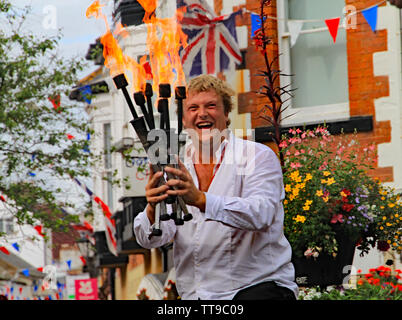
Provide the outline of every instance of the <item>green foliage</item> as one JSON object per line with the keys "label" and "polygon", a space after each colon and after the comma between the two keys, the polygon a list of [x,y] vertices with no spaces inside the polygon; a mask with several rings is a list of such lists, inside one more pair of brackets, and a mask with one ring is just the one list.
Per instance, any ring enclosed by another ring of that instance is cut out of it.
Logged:
{"label": "green foliage", "polygon": [[[71,89],[77,84],[78,72],[83,69],[83,62],[65,59],[56,54],[59,37],[51,38],[43,38],[33,35],[26,26],[22,27],[25,18],[15,14],[11,2],[0,0],[0,17],[2,25],[0,32],[0,195],[4,196],[6,208],[14,215],[19,224],[41,224],[46,228],[61,229],[71,222],[77,222],[77,216],[68,214],[64,211],[78,210],[75,203],[71,201],[61,201],[59,195],[68,192],[65,187],[72,177],[88,177],[90,165],[94,160],[92,155],[84,150],[88,149],[87,133],[93,133],[86,118],[83,104],[77,104],[67,99]],[[49,179],[59,179],[60,183],[56,186],[49,183]]]}

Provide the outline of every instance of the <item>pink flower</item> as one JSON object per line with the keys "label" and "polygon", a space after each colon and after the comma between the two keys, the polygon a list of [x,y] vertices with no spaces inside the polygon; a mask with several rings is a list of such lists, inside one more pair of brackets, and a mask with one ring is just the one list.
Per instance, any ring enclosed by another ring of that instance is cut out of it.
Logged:
{"label": "pink flower", "polygon": [[304,131],[301,136],[302,139],[305,139],[307,135],[306,131],[305,133]]}
{"label": "pink flower", "polygon": [[343,215],[341,214],[334,214],[330,222],[334,224],[338,222],[342,223],[344,222],[343,217]]}
{"label": "pink flower", "polygon": [[293,161],[290,165],[292,169],[296,169],[301,167],[301,164],[299,163],[293,163]]}
{"label": "pink flower", "polygon": [[325,160],[323,163],[319,168],[319,170],[323,170],[327,167],[327,163]]}
{"label": "pink flower", "polygon": [[280,148],[286,148],[288,146],[285,140],[283,140],[279,145]]}

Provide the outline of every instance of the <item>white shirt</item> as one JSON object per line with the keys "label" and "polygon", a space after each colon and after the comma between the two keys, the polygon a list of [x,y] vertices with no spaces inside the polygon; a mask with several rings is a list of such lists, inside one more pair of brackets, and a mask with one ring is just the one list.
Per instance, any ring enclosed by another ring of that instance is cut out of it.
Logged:
{"label": "white shirt", "polygon": [[[188,210],[192,213],[193,219],[177,227],[173,220],[161,221],[162,237],[147,238],[152,229],[145,210],[134,219],[134,228],[137,242],[145,248],[160,247],[173,239],[174,261],[177,278],[176,286],[182,299],[230,300],[239,290],[266,281],[274,280],[278,285],[291,289],[297,297],[298,288],[294,280],[294,268],[291,262],[291,247],[283,232],[284,212],[282,202],[285,195],[281,167],[276,154],[268,147],[262,144],[240,139],[231,134],[223,143],[215,155],[218,160],[225,145],[225,155],[206,194],[206,208],[204,213],[194,206],[188,206]],[[192,177],[197,187],[198,181],[192,160],[194,151],[191,145],[187,147],[184,162]]]}

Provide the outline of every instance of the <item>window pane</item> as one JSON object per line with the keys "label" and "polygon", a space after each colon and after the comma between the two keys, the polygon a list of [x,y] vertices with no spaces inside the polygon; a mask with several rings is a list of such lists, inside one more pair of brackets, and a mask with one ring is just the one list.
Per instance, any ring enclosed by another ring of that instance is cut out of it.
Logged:
{"label": "window pane", "polygon": [[111,180],[112,182],[113,177],[111,172],[108,172],[107,175],[107,180],[108,178],[107,185],[107,193],[108,205],[111,211],[113,211],[113,186]]}
{"label": "window pane", "polygon": [[[348,82],[347,65],[346,42],[346,32],[343,28],[339,28],[336,42],[334,45],[331,35],[326,31],[300,35],[290,54],[291,72],[296,76],[292,77],[293,88],[297,88],[292,106],[296,108],[340,103],[344,103],[348,101]],[[327,1],[317,0],[289,0],[288,7],[288,18],[304,20],[311,19],[317,19],[321,20],[341,16],[344,5],[344,1],[338,0]],[[303,30],[327,27],[324,22],[314,22],[304,23]]]}
{"label": "window pane", "polygon": [[105,161],[105,167],[106,169],[110,169],[112,165],[111,162],[111,155],[110,151],[111,147],[111,127],[110,123],[106,123],[105,125],[104,123],[104,141]]}

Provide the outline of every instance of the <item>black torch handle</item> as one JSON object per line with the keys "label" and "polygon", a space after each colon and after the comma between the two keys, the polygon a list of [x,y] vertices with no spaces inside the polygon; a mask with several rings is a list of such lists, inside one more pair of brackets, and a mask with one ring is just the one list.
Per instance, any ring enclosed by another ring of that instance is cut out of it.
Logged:
{"label": "black torch handle", "polygon": [[126,88],[124,87],[120,89],[122,90],[128,105],[132,114],[135,120],[136,119],[138,118],[138,115],[135,109],[134,105]]}
{"label": "black torch handle", "polygon": [[155,129],[154,111],[153,110],[152,101],[153,91],[152,86],[150,83],[146,83],[145,91],[145,95],[148,109],[148,113],[152,128],[150,129]]}

